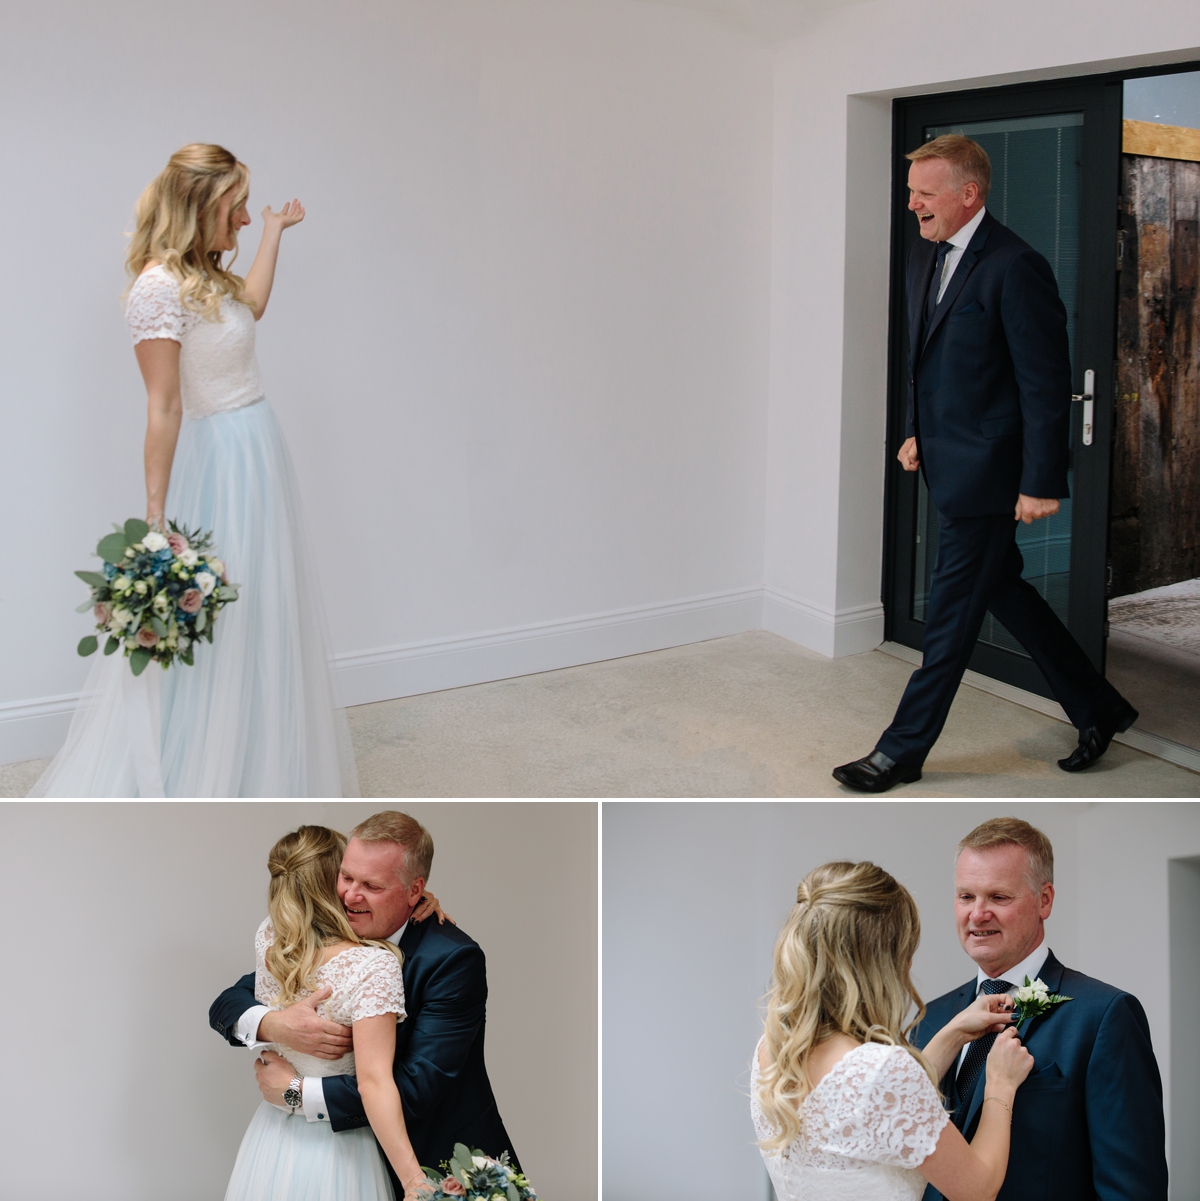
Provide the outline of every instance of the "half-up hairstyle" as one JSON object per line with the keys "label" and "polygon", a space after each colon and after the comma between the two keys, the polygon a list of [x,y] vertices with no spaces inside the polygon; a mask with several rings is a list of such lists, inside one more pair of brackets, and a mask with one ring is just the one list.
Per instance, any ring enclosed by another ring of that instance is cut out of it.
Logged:
{"label": "half-up hairstyle", "polygon": [[315,975],[320,966],[323,948],[339,942],[376,946],[394,953],[403,964],[403,956],[396,944],[383,940],[363,940],[350,926],[335,888],[347,840],[341,833],[321,826],[305,825],[279,839],[267,857],[270,876],[268,910],[275,937],[265,954],[266,968],[282,987],[278,1003],[281,1007],[292,1004],[303,990],[313,991],[317,987]]}
{"label": "half-up hairstyle", "polygon": [[[219,320],[219,306],[224,295],[244,304],[244,280],[222,265],[223,252],[213,249],[217,236],[218,203],[231,192],[231,212],[244,202],[249,192],[249,171],[231,152],[217,145],[199,143],[185,146],[172,155],[166,167],[141,194],[135,207],[135,227],[126,260],[127,272],[134,281],[153,259],[180,281],[182,303],[209,320]],[[236,256],[236,230],[234,234],[234,260]]]}
{"label": "half-up hairstyle", "polygon": [[[927,1059],[907,1042],[907,1033],[926,1012],[911,979],[910,966],[919,942],[920,928],[918,910],[909,892],[884,870],[869,862],[831,862],[812,870],[798,886],[796,904],[776,940],[764,1035],[766,1067],[760,1075],[759,1100],[764,1116],[775,1126],[775,1136],[759,1144],[768,1151],[789,1146],[801,1133],[799,1106],[815,1086],[808,1069],[812,1051],[838,1032],[860,1042],[902,1046],[924,1066],[936,1088],[937,1078]],[[915,1017],[905,1019],[915,1006]]]}

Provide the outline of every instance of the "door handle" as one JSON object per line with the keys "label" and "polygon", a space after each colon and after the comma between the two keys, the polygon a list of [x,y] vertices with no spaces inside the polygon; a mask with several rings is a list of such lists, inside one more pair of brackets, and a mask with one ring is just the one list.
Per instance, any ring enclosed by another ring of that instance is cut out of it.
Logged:
{"label": "door handle", "polygon": [[1072,394],[1072,402],[1083,402],[1083,414],[1082,441],[1084,446],[1091,446],[1093,441],[1094,403],[1095,371],[1089,368],[1085,373],[1083,394]]}

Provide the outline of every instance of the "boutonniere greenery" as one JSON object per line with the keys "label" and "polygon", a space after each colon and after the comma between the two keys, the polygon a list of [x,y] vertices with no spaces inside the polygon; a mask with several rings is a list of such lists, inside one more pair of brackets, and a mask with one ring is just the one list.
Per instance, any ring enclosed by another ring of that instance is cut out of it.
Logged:
{"label": "boutonniere greenery", "polygon": [[1050,994],[1046,985],[1039,977],[1031,982],[1027,974],[1024,979],[1024,985],[1016,989],[1013,995],[1015,1003],[1013,1014],[1013,1020],[1018,1029],[1027,1022],[1049,1011],[1055,1005],[1072,1000],[1072,997],[1059,994]]}

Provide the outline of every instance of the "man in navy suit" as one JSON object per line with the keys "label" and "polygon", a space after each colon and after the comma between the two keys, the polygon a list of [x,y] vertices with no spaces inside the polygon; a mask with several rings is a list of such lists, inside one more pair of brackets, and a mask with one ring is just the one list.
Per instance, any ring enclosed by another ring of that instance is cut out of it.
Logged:
{"label": "man in navy suit", "polygon": [[1101,758],[1113,736],[1136,721],[1137,712],[1098,672],[1048,604],[1022,576],[1023,562],[1015,541],[1016,521],[1029,523],[1056,513],[1067,490],[1071,378],[1065,311],[1048,261],[985,211],[991,165],[983,148],[967,137],[946,134],[909,153],[909,208],[919,220],[921,239],[912,247],[907,272],[910,377],[906,438],[897,455],[905,471],[922,469],[939,519],[939,546],[926,613],[922,667],[913,673],[893,721],[869,756],[834,769],[833,777],[856,791],[877,792],[921,778],[923,763],[943,727],[988,609],[1025,647],[1080,734],[1077,750],[1058,763],[1065,771],[1081,771]]}
{"label": "man in navy suit", "polygon": [[[983,991],[998,996],[1040,977],[1050,993],[1070,997],[1017,1029],[1035,1062],[1034,1071],[1018,1089],[1013,1105],[1009,1167],[997,1201],[1167,1201],[1167,1174],[1162,1088],[1145,1012],[1136,997],[1062,965],[1045,944],[1044,922],[1050,915],[1054,898],[1052,845],[1041,831],[1016,818],[988,820],[961,840],[955,870],[955,917],[960,942],[978,968],[972,980],[932,1002],[912,1039],[920,1048]],[[995,1037],[993,1033],[965,1046],[940,1086],[956,1125],[969,1141],[978,1124],[986,1083],[986,1055]],[[924,1201],[940,1201],[941,1193],[928,1185]]]}
{"label": "man in navy suit", "polygon": [[[484,1064],[484,1032],[487,991],[484,955],[480,947],[453,923],[446,925],[412,918],[423,895],[433,856],[433,842],[427,831],[409,815],[389,811],[374,815],[354,829],[343,859],[337,889],[351,927],[363,939],[389,939],[402,949],[406,1018],[397,1028],[394,1074],[401,1098],[408,1135],[420,1164],[433,1168],[452,1157],[456,1141],[496,1157],[506,1150],[517,1169],[520,1165],[498,1111]],[[330,994],[327,986],[281,1011],[272,1011],[256,1002],[253,971],[219,996],[210,1009],[210,1025],[234,1047],[276,1042],[322,1059],[336,1060],[352,1049],[350,1029],[320,1017],[316,1006]],[[354,1076],[302,1078],[300,1111],[308,1121],[329,1121],[336,1132],[369,1125]],[[262,1050],[256,1062],[256,1074],[264,1099],[278,1106],[295,1078],[291,1063],[270,1050]],[[403,1194],[402,1186],[387,1163],[397,1197]]]}

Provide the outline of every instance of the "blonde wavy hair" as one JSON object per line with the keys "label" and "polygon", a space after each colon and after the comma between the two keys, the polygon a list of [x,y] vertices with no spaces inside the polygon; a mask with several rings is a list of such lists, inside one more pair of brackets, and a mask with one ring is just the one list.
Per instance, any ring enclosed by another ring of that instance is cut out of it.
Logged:
{"label": "blonde wavy hair", "polygon": [[[776,1134],[759,1145],[769,1151],[789,1146],[802,1132],[798,1108],[815,1086],[808,1069],[813,1050],[838,1032],[861,1042],[901,1046],[919,1061],[937,1087],[937,1076],[927,1059],[907,1041],[907,1033],[923,1016],[926,1009],[911,980],[910,967],[920,936],[919,914],[910,893],[879,866],[866,862],[829,862],[808,873],[797,889],[797,902],[776,940],[770,989],[767,998],[764,1039],[767,1067],[761,1071],[758,1096],[761,1108]],[[915,1005],[915,1016],[905,1021]]]}
{"label": "blonde wavy hair", "polygon": [[279,839],[267,857],[270,876],[268,910],[275,937],[266,954],[266,968],[281,985],[280,1006],[292,1004],[303,990],[315,990],[323,948],[342,941],[379,947],[395,954],[402,965],[404,956],[396,945],[385,940],[363,940],[350,926],[335,888],[347,839],[342,833],[321,826],[305,825]]}
{"label": "blonde wavy hair", "polygon": [[[198,143],[185,146],[172,155],[166,167],[141,194],[135,207],[135,226],[125,264],[132,283],[153,259],[180,281],[182,302],[208,320],[220,320],[219,307],[224,296],[249,304],[244,295],[244,278],[234,274],[221,262],[224,252],[212,249],[220,231],[216,230],[219,200],[232,191],[230,212],[245,202],[249,192],[249,171],[232,153],[218,145]],[[233,262],[237,254],[236,230],[234,240]]]}

